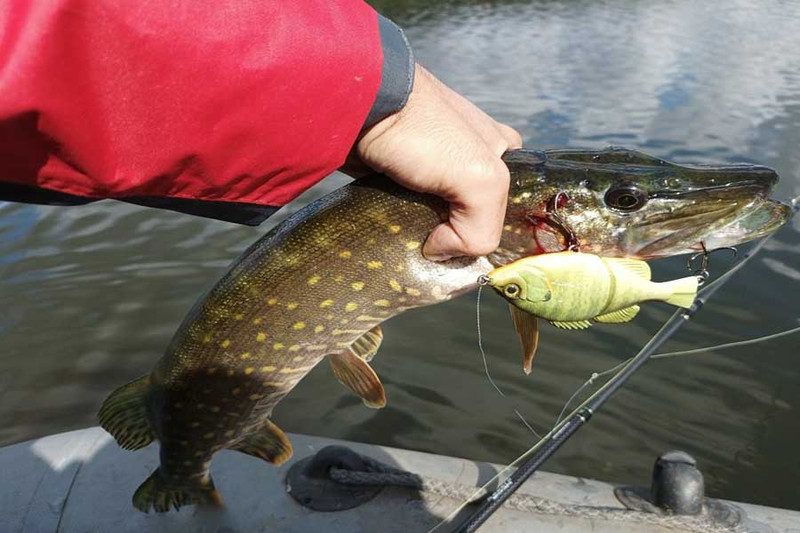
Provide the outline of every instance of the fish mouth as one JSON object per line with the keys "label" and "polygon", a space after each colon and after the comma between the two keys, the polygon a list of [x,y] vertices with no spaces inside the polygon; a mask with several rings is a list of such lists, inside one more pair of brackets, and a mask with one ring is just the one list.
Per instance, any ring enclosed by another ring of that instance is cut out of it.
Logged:
{"label": "fish mouth", "polygon": [[[759,193],[749,201],[745,201],[746,196],[737,202],[729,203],[691,215],[678,217],[672,220],[656,221],[651,226],[658,226],[658,233],[662,235],[634,252],[635,256],[644,259],[650,259],[693,252],[701,249],[701,242],[709,249],[739,245],[769,235],[778,229],[791,217],[792,211],[788,205],[765,198],[763,188],[758,187]],[[654,227],[648,228],[646,223],[639,229],[643,232],[656,232]],[[706,190],[698,193],[714,192]]]}

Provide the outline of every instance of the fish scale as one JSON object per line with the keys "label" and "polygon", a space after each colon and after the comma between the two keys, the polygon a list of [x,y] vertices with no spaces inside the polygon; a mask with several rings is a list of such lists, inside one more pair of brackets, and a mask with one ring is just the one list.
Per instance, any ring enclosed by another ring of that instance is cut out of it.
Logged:
{"label": "fish scale", "polygon": [[[354,182],[304,207],[247,249],[215,286],[189,312],[152,373],[116,390],[100,409],[100,422],[125,448],[136,449],[158,439],[161,446],[161,465],[134,494],[134,504],[138,509],[162,511],[197,502],[220,503],[208,471],[211,458],[218,449],[233,449],[279,464],[291,455],[291,443],[269,419],[274,407],[321,359],[328,358],[335,376],[374,408],[386,403],[382,385],[368,363],[381,343],[380,323],[405,310],[444,301],[474,288],[479,275],[524,256],[562,250],[568,245],[566,228],[578,235],[584,244],[612,256],[637,255],[630,247],[638,226],[603,203],[606,189],[630,184],[631,176],[641,176],[641,187],[653,189],[652,166],[679,176],[689,191],[691,177],[710,172],[672,165],[636,152],[608,150],[591,152],[565,151],[514,151],[505,156],[511,175],[511,189],[500,247],[487,257],[454,259],[440,263],[427,261],[420,252],[429,232],[447,217],[447,206],[440,198],[403,189],[382,175]],[[687,252],[694,236],[658,249],[658,218],[674,226],[675,218],[703,216],[704,204],[692,198],[683,203],[672,196],[668,201],[651,200],[646,215],[652,239],[636,237],[651,257]],[[744,194],[751,209],[778,213],[764,198],[774,183],[774,174],[758,166],[745,173],[738,166],[731,175],[762,183],[728,198],[730,206],[743,205]],[[570,199],[557,214],[547,212],[555,197],[566,190]],[[753,239],[777,218],[761,215],[762,227],[747,236]],[[590,167],[596,176],[590,186],[581,181]],[[714,167],[717,176],[733,167]],[[740,242],[743,237],[729,232],[728,237]]]}

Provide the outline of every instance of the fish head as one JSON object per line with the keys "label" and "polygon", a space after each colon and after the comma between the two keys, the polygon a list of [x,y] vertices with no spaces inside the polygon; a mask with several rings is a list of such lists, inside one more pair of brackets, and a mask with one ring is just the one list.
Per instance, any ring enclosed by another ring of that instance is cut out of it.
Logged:
{"label": "fish head", "polygon": [[521,259],[510,265],[502,266],[489,273],[486,284],[490,286],[511,303],[524,311],[533,314],[539,314],[543,306],[551,300],[553,288],[551,282],[543,271]]}
{"label": "fish head", "polygon": [[724,246],[733,246],[768,235],[790,219],[791,208],[768,197],[779,177],[771,168],[755,165],[678,165],[632,150],[611,148],[599,151],[567,150],[510,152],[505,156],[512,178],[506,226],[499,250],[491,260],[501,265],[522,256],[564,250],[572,244],[578,245],[582,251],[604,256],[651,259],[689,253],[701,249],[703,242],[709,249]]}

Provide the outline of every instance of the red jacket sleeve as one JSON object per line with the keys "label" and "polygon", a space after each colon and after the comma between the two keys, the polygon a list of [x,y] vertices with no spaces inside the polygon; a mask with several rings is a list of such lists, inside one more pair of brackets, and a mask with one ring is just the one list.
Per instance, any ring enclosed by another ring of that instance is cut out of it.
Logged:
{"label": "red jacket sleeve", "polygon": [[0,180],[90,198],[118,198],[146,196],[282,205],[341,165],[363,125],[381,83],[382,52],[376,12],[360,0],[239,0],[232,2],[105,0],[11,0],[0,5]]}

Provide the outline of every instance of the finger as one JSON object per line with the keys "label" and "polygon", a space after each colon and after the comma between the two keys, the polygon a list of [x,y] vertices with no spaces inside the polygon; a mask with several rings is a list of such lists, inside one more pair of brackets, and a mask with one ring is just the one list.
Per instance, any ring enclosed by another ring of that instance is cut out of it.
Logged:
{"label": "finger", "polygon": [[487,254],[495,250],[499,244],[507,199],[509,181],[507,168],[498,161],[498,170],[491,178],[476,180],[472,183],[462,184],[457,197],[448,199],[450,203],[450,216],[448,221],[434,228],[423,246],[423,255],[431,260],[439,261],[460,256],[479,256]]}
{"label": "finger", "polygon": [[517,149],[522,148],[522,139],[520,133],[513,128],[505,124],[497,122],[496,126],[501,135],[506,141],[508,144],[508,149]]}

